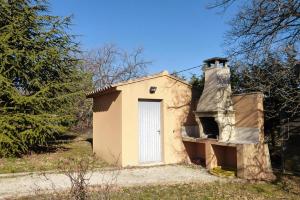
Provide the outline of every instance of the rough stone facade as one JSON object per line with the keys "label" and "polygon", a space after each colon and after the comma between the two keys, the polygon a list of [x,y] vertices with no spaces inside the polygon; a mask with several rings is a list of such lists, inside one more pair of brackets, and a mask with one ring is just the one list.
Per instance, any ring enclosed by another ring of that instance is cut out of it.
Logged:
{"label": "rough stone facade", "polygon": [[233,105],[231,97],[230,73],[230,69],[226,66],[219,66],[216,63],[215,66],[208,66],[204,67],[205,79],[205,86],[202,94],[199,100],[195,114],[199,126],[200,136],[202,138],[207,138],[207,136],[204,132],[203,125],[204,125],[201,121],[201,117],[212,117],[216,122],[218,126],[219,132],[218,139],[221,141],[228,141],[235,136],[235,131],[234,127],[235,121],[235,114],[233,109]]}
{"label": "rough stone facade", "polygon": [[271,165],[268,145],[264,143],[263,124],[263,95],[260,93],[253,93],[236,95],[232,95],[230,81],[230,70],[227,66],[227,60],[222,58],[214,58],[206,61],[206,66],[204,67],[205,79],[205,84],[203,92],[199,100],[194,114],[199,127],[199,137],[183,137],[188,154],[191,160],[196,159],[200,160],[207,169],[211,169],[218,166],[235,169],[238,177],[248,179],[259,179],[270,180],[274,178]]}

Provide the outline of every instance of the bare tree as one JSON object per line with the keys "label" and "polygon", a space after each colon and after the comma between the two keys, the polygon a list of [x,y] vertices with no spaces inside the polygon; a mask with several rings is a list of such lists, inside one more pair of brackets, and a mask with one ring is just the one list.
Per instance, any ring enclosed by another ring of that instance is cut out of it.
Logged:
{"label": "bare tree", "polygon": [[264,53],[268,50],[272,49],[275,50],[282,49],[289,45],[299,46],[300,34],[300,0],[224,0],[217,0],[212,4],[208,8],[224,8],[225,10],[234,3],[240,4],[238,12],[230,24],[231,24],[232,28],[227,34],[227,41],[226,43],[229,47],[229,55],[248,55],[243,58],[249,58],[249,54],[251,54],[251,59],[256,58],[262,58]]}
{"label": "bare tree", "polygon": [[87,52],[83,56],[84,63],[83,66],[85,70],[91,72],[93,76],[94,86],[97,87],[103,87],[118,82],[122,81],[126,81],[130,79],[139,77],[146,74],[146,67],[152,62],[144,60],[142,56],[143,52],[143,48],[137,48],[131,52],[127,52],[123,50],[112,44],[107,44],[101,48]]}

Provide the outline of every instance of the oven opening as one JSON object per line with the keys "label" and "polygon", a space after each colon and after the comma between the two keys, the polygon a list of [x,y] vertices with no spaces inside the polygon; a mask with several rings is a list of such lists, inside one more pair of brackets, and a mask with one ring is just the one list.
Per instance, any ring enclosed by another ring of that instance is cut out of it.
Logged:
{"label": "oven opening", "polygon": [[207,135],[207,138],[212,138],[217,139],[219,136],[219,128],[217,123],[214,118],[215,117],[200,117],[200,121],[203,128],[204,134]]}

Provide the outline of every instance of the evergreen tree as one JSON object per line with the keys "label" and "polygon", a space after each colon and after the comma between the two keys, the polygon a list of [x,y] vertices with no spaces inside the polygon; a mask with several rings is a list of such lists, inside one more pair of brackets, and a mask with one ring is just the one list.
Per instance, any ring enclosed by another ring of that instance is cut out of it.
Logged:
{"label": "evergreen tree", "polygon": [[203,92],[205,79],[204,74],[201,75],[200,78],[195,74],[192,74],[191,78],[190,78],[189,82],[192,86],[200,91],[201,94]]}
{"label": "evergreen tree", "polygon": [[66,131],[74,119],[74,105],[83,94],[82,89],[83,85],[80,81],[80,73],[76,67],[78,60],[73,57],[78,49],[78,45],[74,41],[74,37],[65,30],[70,24],[70,17],[64,18],[49,15],[46,1],[32,0],[0,0],[0,156],[20,155],[47,143],[52,138]]}

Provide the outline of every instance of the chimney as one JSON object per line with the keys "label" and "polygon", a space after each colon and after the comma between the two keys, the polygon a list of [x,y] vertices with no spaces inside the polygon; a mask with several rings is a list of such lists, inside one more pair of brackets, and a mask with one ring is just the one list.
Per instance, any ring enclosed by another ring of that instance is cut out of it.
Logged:
{"label": "chimney", "polygon": [[221,67],[219,66],[227,67],[228,59],[226,58],[216,57],[214,57],[203,61],[206,67]]}
{"label": "chimney", "polygon": [[211,138],[218,139],[221,141],[228,141],[235,132],[234,123],[235,125],[235,115],[232,104],[231,95],[232,95],[230,81],[230,70],[227,64],[228,60],[225,58],[216,57],[205,60],[203,69],[205,76],[205,83],[203,92],[198,102],[196,111],[194,113],[199,126],[200,134],[200,138]]}

